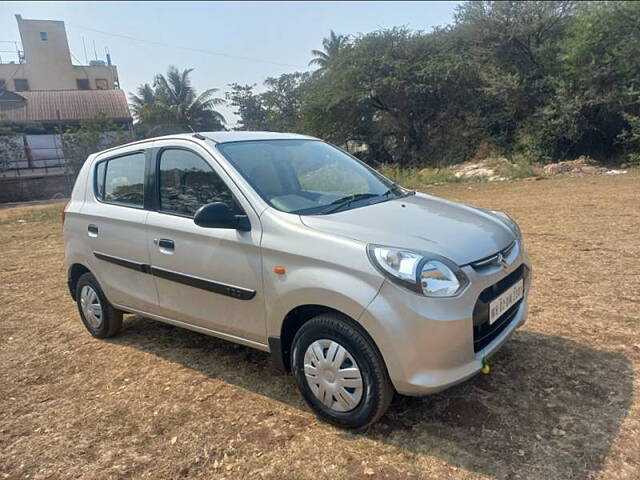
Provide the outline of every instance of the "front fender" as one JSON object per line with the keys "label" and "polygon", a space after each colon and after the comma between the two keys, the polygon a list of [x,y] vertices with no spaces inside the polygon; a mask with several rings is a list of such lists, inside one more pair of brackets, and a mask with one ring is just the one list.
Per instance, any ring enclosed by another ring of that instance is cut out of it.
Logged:
{"label": "front fender", "polygon": [[[272,337],[280,337],[283,321],[289,312],[298,307],[309,305],[317,305],[330,308],[340,312],[357,321],[361,316],[370,302],[375,298],[382,284],[382,280],[376,284],[356,280],[349,278],[351,284],[348,295],[340,291],[324,286],[303,286],[291,289],[276,297],[267,310],[267,336]],[[335,285],[341,285],[345,278]],[[352,293],[357,291],[357,294]]]}
{"label": "front fender", "polygon": [[357,321],[382,286],[384,278],[371,264],[366,253],[366,245],[361,242],[312,229],[304,225],[297,216],[282,213],[268,208],[262,216],[263,236],[261,241],[266,315],[266,337],[280,337],[282,323],[288,313],[295,308],[306,305],[316,305],[332,308]]}

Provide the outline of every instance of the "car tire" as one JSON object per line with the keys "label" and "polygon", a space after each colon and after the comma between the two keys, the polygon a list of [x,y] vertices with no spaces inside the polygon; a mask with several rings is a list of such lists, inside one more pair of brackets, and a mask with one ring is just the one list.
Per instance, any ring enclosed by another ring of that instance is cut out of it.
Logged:
{"label": "car tire", "polygon": [[76,301],[81,318],[87,330],[96,338],[105,338],[112,337],[122,329],[123,313],[112,306],[108,301],[93,274],[87,272],[79,277],[76,287]]}
{"label": "car tire", "polygon": [[291,355],[291,365],[296,382],[307,403],[319,417],[341,428],[357,430],[363,430],[378,420],[388,409],[394,394],[394,390],[388,375],[385,364],[373,342],[362,328],[349,319],[337,313],[327,313],[315,317],[304,324],[295,335]]}

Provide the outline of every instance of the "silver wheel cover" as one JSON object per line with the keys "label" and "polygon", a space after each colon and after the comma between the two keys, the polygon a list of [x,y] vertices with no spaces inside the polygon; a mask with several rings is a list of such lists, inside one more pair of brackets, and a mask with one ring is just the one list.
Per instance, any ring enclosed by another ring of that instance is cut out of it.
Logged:
{"label": "silver wheel cover", "polygon": [[304,355],[304,369],[306,381],[314,395],[327,407],[338,412],[346,412],[355,408],[363,397],[363,384],[361,372],[354,358],[343,346],[333,340],[325,339],[319,339],[310,344]]}
{"label": "silver wheel cover", "polygon": [[96,329],[100,327],[102,323],[103,317],[102,307],[98,296],[94,289],[88,285],[84,285],[81,291],[80,302],[82,311],[86,321],[87,321],[92,328]]}

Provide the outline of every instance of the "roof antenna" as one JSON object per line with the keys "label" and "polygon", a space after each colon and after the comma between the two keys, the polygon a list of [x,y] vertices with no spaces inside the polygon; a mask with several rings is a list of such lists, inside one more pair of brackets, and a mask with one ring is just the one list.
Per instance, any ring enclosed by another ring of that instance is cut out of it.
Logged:
{"label": "roof antenna", "polygon": [[89,61],[88,62],[87,50],[86,48],[84,36],[82,36],[83,50],[84,50],[85,64],[88,65]]}
{"label": "roof antenna", "polygon": [[190,124],[187,124],[188,128],[190,129],[193,134],[193,137],[199,140],[206,140],[206,137],[205,137],[198,133],[192,128]]}

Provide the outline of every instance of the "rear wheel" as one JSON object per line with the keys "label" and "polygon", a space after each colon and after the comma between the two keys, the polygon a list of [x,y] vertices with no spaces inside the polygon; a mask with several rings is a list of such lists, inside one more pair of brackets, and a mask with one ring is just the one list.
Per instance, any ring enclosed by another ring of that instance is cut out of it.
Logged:
{"label": "rear wheel", "polygon": [[78,280],[76,287],[76,295],[77,303],[81,318],[87,330],[96,338],[107,338],[116,334],[121,330],[122,324],[122,312],[114,308],[108,301],[94,276],[88,272],[82,275]]}
{"label": "rear wheel", "polygon": [[292,369],[299,388],[309,406],[322,418],[342,428],[355,429],[363,429],[375,422],[385,413],[393,397],[394,391],[390,381],[382,358],[368,337],[341,315],[329,313],[317,316],[303,325],[294,338],[292,353]]}

